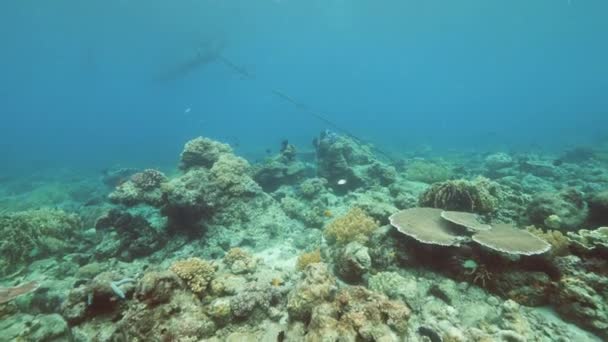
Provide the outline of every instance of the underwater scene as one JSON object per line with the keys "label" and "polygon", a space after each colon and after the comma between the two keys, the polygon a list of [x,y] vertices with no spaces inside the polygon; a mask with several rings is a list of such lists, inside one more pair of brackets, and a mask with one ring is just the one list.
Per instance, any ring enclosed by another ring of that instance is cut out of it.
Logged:
{"label": "underwater scene", "polygon": [[82,1],[3,0],[0,4],[0,316],[0,341],[143,342],[421,341],[438,342],[608,341],[608,2],[604,0],[128,0]]}

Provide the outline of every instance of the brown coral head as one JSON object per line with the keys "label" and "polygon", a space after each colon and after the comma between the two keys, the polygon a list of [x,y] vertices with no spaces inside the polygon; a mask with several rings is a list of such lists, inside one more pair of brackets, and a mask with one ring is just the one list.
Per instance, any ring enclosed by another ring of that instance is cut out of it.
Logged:
{"label": "brown coral head", "polygon": [[441,211],[441,217],[446,220],[458,225],[462,226],[473,232],[489,230],[492,228],[490,225],[482,223],[478,220],[478,215],[472,213],[455,211]]}
{"label": "brown coral head", "polygon": [[441,215],[443,209],[429,208],[411,208],[397,212],[389,217],[390,222],[398,231],[415,239],[423,243],[446,246],[458,246],[466,237],[461,236],[454,232],[451,223],[443,219]]}
{"label": "brown coral head", "polygon": [[35,281],[30,282],[13,287],[4,288],[6,287],[0,287],[0,305],[8,302],[19,296],[32,292],[38,289],[40,285]]}
{"label": "brown coral head", "polygon": [[551,245],[545,241],[525,230],[518,229],[509,224],[495,224],[491,230],[477,232],[471,239],[481,245],[504,253],[518,255],[533,255],[545,253],[551,249]]}

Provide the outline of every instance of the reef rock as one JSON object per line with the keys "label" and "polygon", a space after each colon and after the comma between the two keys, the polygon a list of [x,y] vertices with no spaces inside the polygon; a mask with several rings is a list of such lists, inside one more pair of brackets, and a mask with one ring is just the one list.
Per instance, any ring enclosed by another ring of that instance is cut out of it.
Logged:
{"label": "reef rock", "polygon": [[307,266],[302,275],[302,277],[296,284],[294,288],[288,296],[287,309],[291,318],[295,320],[308,321],[312,314],[313,308],[321,304],[330,300],[336,290],[336,280],[329,271],[326,264],[320,263],[314,263]]}
{"label": "reef rock", "polygon": [[376,159],[370,147],[362,144],[346,136],[339,135],[333,132],[325,131],[314,142],[317,153],[317,172],[319,176],[328,180],[329,186],[338,192],[343,193],[354,190],[360,187],[376,184],[387,186],[397,179],[397,171],[392,167],[384,164]]}
{"label": "reef rock", "polygon": [[96,228],[101,231],[112,231],[116,234],[104,234],[104,240],[96,248],[96,253],[98,257],[104,257],[113,256],[118,257],[123,260],[130,260],[141,257],[146,256],[163,247],[166,241],[165,233],[155,230],[143,216],[133,215],[127,212],[116,209],[112,209],[105,215],[99,218],[96,224]]}
{"label": "reef rock", "polygon": [[[572,230],[579,229],[587,218],[588,212],[588,208],[582,193],[573,188],[568,188],[558,193],[544,192],[535,196],[528,206],[527,215],[529,222],[537,226],[544,226],[546,221],[551,223],[554,229],[558,228],[561,230]],[[554,226],[557,221],[555,217],[551,218],[549,217],[555,214],[559,219],[559,227]]]}
{"label": "reef rock", "polygon": [[219,158],[222,154],[232,154],[232,148],[228,145],[203,137],[198,137],[187,142],[181,154],[180,169],[186,171],[192,168],[199,167],[210,168]]}
{"label": "reef rock", "polygon": [[153,169],[148,169],[141,172],[134,174],[126,181],[119,184],[109,196],[110,201],[128,206],[133,206],[139,204],[148,204],[154,206],[158,206],[162,204],[162,195],[161,185],[167,181],[167,177],[161,172]]}
{"label": "reef rock", "polygon": [[598,226],[608,226],[608,190],[605,190],[594,194],[590,197],[588,201],[589,209],[589,220],[593,225]]}
{"label": "reef rock", "polygon": [[[569,256],[557,259],[557,264],[560,270],[563,274],[561,279],[558,284],[557,292],[553,299],[554,304],[557,312],[565,318],[581,326],[594,332],[604,339],[608,339],[608,294],[605,289],[608,289],[608,278],[605,273],[602,275],[587,269],[588,261],[587,263],[575,256]],[[606,266],[604,262],[604,270]]]}
{"label": "reef rock", "polygon": [[364,274],[368,272],[371,267],[372,262],[369,253],[368,248],[357,242],[352,242],[335,252],[336,254],[336,261],[335,271],[341,278],[349,282],[357,282],[361,280]]}

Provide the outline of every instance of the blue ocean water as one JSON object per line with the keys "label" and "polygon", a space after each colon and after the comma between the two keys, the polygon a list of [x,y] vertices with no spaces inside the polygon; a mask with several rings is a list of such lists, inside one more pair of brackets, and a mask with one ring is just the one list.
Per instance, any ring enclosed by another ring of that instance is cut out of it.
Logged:
{"label": "blue ocean water", "polygon": [[[608,36],[608,2],[601,0],[400,0],[371,1],[367,0],[191,0],[179,1],[137,0],[77,1],[5,0],[0,3],[0,114],[0,155],[3,171],[58,166],[98,169],[116,164],[140,166],[173,165],[185,141],[200,134],[233,144],[239,153],[253,160],[264,155],[266,148],[278,149],[281,139],[288,139],[304,151],[320,131],[331,127],[310,115],[310,110],[394,154],[427,146],[437,150],[472,150],[555,149],[607,140]],[[217,58],[170,77],[162,77],[195,60],[211,41],[222,44],[221,55],[255,77],[245,78]],[[277,96],[274,89],[307,106],[308,112]]]}

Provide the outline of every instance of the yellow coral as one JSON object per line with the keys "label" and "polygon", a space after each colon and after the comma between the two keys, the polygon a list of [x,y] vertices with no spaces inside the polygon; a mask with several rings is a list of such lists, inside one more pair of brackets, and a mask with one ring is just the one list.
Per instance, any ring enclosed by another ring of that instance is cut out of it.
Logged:
{"label": "yellow coral", "polygon": [[299,270],[304,270],[308,265],[321,262],[321,254],[319,249],[316,250],[311,252],[305,253],[303,253],[298,257],[296,265],[296,269]]}
{"label": "yellow coral", "polygon": [[170,270],[176,274],[187,283],[188,287],[195,293],[200,295],[206,290],[208,285],[212,279],[215,269],[210,263],[197,257],[193,257],[188,259],[177,261],[171,265]]}
{"label": "yellow coral", "polygon": [[329,223],[325,229],[325,237],[331,242],[335,242],[339,244],[346,244],[350,242],[355,241],[363,243],[367,242],[370,236],[379,226],[378,222],[368,215],[361,208],[353,208],[347,213]]}
{"label": "yellow coral", "polygon": [[569,247],[569,241],[567,237],[558,230],[550,230],[544,231],[534,226],[530,226],[526,229],[534,235],[548,242],[551,246],[550,255],[553,256],[564,256],[570,254]]}
{"label": "yellow coral", "polygon": [[279,287],[284,283],[283,279],[276,277],[272,279],[270,283],[271,283],[271,285],[275,287]]}

